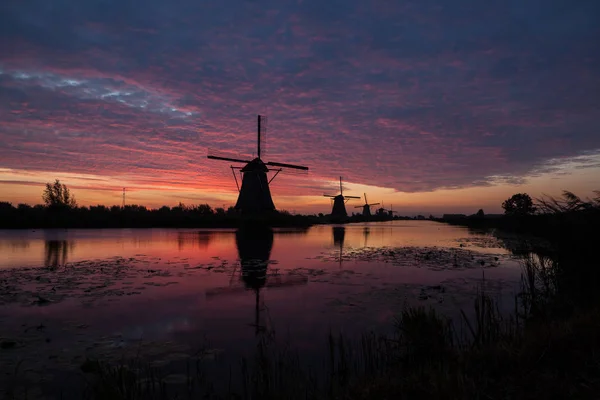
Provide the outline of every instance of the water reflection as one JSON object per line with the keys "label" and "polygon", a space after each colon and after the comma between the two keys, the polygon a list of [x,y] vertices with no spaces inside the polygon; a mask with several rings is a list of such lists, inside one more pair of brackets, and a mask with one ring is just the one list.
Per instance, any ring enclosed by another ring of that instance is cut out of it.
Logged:
{"label": "water reflection", "polygon": [[342,264],[343,248],[345,236],[345,227],[332,227],[333,239],[334,246],[339,246],[339,254],[338,256],[339,266],[341,270]]}
{"label": "water reflection", "polygon": [[65,265],[68,260],[69,256],[72,252],[74,247],[74,242],[66,240],[45,240],[45,266],[55,268]]}
{"label": "water reflection", "polygon": [[177,240],[178,248],[181,251],[185,247],[189,245],[192,247],[197,247],[201,249],[207,249],[212,237],[216,232],[205,231],[189,232],[185,231],[183,232],[178,232],[177,236]]}
{"label": "water reflection", "polygon": [[[262,288],[279,288],[307,284],[308,280],[306,276],[298,275],[282,275],[277,272],[272,273],[268,272],[269,263],[274,241],[274,231],[267,227],[256,227],[252,228],[240,228],[235,233],[235,241],[239,259],[239,271],[237,267],[232,272],[229,286],[211,289],[205,292],[208,299],[218,296],[230,295],[248,290],[252,290],[255,294],[254,315],[254,321],[250,325],[254,327],[256,335],[262,332],[268,327],[265,322],[261,321],[261,313],[266,307],[260,295]],[[277,235],[301,235],[306,234],[307,230],[294,230],[290,231],[278,231]],[[237,275],[238,281],[234,282]],[[240,281],[243,285],[239,286]]]}

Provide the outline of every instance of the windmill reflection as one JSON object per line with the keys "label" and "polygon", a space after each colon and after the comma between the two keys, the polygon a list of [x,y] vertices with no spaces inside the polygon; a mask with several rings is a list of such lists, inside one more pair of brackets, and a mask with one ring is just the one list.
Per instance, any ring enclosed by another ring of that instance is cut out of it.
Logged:
{"label": "windmill reflection", "polygon": [[369,227],[364,227],[363,232],[364,240],[363,247],[367,247],[367,243],[369,235],[370,235],[370,231]]}
{"label": "windmill reflection", "polygon": [[338,255],[340,269],[342,265],[343,248],[345,236],[345,227],[341,226],[343,227],[332,227],[333,238],[334,246],[339,246],[339,257]]}
{"label": "windmill reflection", "polygon": [[65,240],[45,240],[45,267],[57,268],[65,265],[68,260],[69,256],[72,251],[74,246],[74,242]]}
{"label": "windmill reflection", "polygon": [[[234,269],[229,286],[207,290],[206,294],[207,298],[223,295],[233,294],[251,290],[255,292],[254,322],[250,325],[255,327],[255,334],[262,332],[266,329],[266,324],[261,323],[260,312],[266,308],[263,300],[262,304],[260,294],[262,288],[278,288],[306,284],[308,280],[306,276],[294,275],[283,276],[279,274],[268,274],[268,267],[274,240],[274,233],[272,229],[267,227],[254,227],[252,228],[240,228],[235,233],[235,240],[240,262],[239,268]],[[289,233],[294,234],[303,233],[307,231],[295,231],[293,232],[281,232],[277,234]],[[234,280],[237,274],[238,282],[244,285],[236,285]]]}

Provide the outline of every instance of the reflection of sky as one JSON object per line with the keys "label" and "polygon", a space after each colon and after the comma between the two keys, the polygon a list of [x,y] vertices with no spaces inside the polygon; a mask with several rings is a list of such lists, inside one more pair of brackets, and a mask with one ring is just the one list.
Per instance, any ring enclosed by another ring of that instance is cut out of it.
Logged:
{"label": "reflection of sky", "polygon": [[395,204],[398,212],[441,212],[474,210],[481,207],[497,211],[502,200],[514,191],[555,192],[562,188],[587,194],[596,182],[589,177],[598,174],[600,66],[597,0],[540,2],[536,0],[478,2],[473,0],[409,2],[315,1],[221,2],[184,0],[172,3],[149,0],[141,7],[122,1],[55,2],[6,0],[0,5],[0,164],[3,199],[15,202],[40,202],[41,184],[57,177],[74,187],[81,204],[119,204],[121,187],[129,188],[129,201],[149,205],[210,202],[214,207],[233,203],[236,191],[227,164],[204,159],[208,147],[250,154],[254,149],[255,114],[268,114],[267,154],[272,160],[310,165],[310,177],[279,176],[272,187],[278,207],[298,211],[326,211],[328,206],[319,195],[335,186],[336,175],[345,175],[349,188]]}
{"label": "reflection of sky", "polygon": [[[0,268],[26,266],[39,266],[44,264],[44,257],[48,256],[49,245],[59,243],[61,252],[66,248],[68,261],[73,262],[120,257],[127,258],[141,256],[168,259],[186,260],[188,264],[214,262],[216,258],[233,261],[239,257],[235,245],[235,231],[231,229],[215,230],[166,230],[160,229],[138,230],[107,230],[76,230],[0,231]],[[313,256],[328,249],[339,249],[341,243],[345,249],[368,247],[395,246],[458,246],[456,239],[464,236],[464,229],[425,221],[396,221],[385,223],[350,224],[339,228],[339,237],[335,237],[332,226],[318,225],[311,228],[306,235],[299,231],[275,233],[271,258],[283,263],[303,263],[308,256]]]}

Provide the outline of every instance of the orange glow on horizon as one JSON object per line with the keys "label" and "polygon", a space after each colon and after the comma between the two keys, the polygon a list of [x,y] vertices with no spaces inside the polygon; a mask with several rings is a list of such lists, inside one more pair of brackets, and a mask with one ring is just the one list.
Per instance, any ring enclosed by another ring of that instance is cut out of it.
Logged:
{"label": "orange glow on horizon", "polygon": [[[137,182],[134,176],[127,179],[92,175],[0,169],[0,187],[2,195],[0,200],[14,203],[40,204],[44,184],[58,178],[69,187],[75,195],[79,205],[84,206],[101,204],[109,206],[122,204],[122,188],[126,187],[126,203],[143,205],[153,209],[164,205],[174,206],[180,203],[189,204],[209,203],[213,208],[222,207],[226,208],[235,204],[237,192],[233,178],[228,179],[221,174],[208,180],[203,179],[195,187],[182,182],[169,185],[163,183],[153,184],[145,179]],[[482,207],[486,213],[501,213],[501,202],[516,192],[527,192],[533,197],[539,197],[545,194],[556,196],[563,190],[569,190],[585,198],[597,189],[597,178],[600,174],[600,167],[577,168],[567,164],[562,174],[548,173],[528,178],[521,184],[501,184],[453,189],[443,189],[427,192],[402,192],[391,189],[351,182],[344,182],[345,194],[360,196],[366,192],[370,202],[382,202],[385,208],[391,207],[401,215],[459,213],[473,213]],[[285,177],[271,185],[271,190],[277,209],[298,213],[329,213],[331,205],[328,199],[322,196],[323,191],[336,190],[337,180],[328,180],[318,177],[310,176],[305,178]],[[347,203],[348,212],[359,212],[358,206],[363,205],[363,200],[355,199]],[[293,184],[313,186],[310,190],[298,189]],[[294,192],[309,192],[297,197]]]}

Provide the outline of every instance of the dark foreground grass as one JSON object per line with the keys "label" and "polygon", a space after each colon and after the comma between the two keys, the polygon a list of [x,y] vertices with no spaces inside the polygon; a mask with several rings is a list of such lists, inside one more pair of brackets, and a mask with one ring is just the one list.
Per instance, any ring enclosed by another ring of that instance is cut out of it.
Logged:
{"label": "dark foreground grass", "polygon": [[[383,337],[370,334],[355,343],[340,337],[330,336],[327,366],[319,377],[314,369],[303,366],[297,353],[278,352],[267,343],[259,344],[255,358],[242,360],[226,390],[217,391],[213,382],[207,381],[201,361],[191,364],[183,381],[173,384],[160,373],[137,361],[116,366],[89,360],[85,366],[87,383],[84,399],[168,399],[177,398],[236,399],[539,399],[596,398],[600,387],[600,312],[587,311],[562,321],[548,321],[532,323],[520,330],[516,325],[495,320],[473,325],[473,333],[469,329],[462,335],[458,335],[452,324],[429,309],[410,309],[403,312],[398,321],[398,333],[393,337]],[[479,342],[465,340],[474,333]],[[483,294],[478,301],[489,302]]]}

